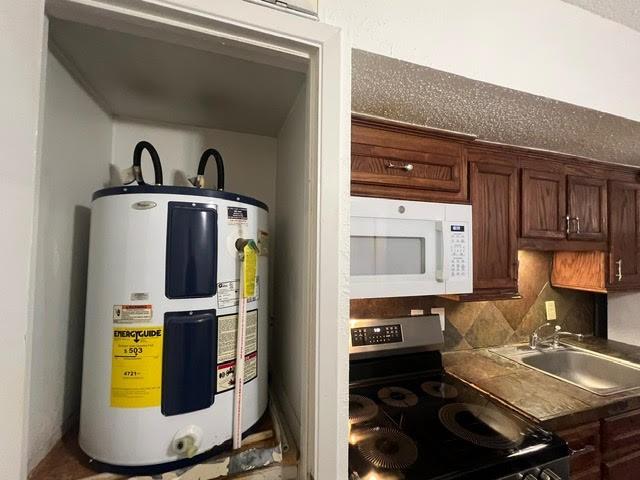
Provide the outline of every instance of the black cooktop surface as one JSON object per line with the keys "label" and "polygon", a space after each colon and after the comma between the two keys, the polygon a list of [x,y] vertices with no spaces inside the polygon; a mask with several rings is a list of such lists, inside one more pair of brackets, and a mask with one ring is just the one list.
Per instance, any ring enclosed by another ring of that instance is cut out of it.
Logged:
{"label": "black cooktop surface", "polygon": [[350,422],[349,467],[351,479],[381,480],[474,479],[497,479],[568,455],[566,444],[556,436],[537,427],[511,411],[495,403],[475,389],[443,373],[422,374],[375,381],[359,381],[352,384],[350,391]]}

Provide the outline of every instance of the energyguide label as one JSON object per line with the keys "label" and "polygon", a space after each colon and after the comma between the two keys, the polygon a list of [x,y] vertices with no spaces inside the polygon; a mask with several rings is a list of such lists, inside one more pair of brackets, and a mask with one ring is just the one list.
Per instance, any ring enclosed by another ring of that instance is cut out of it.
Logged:
{"label": "energyguide label", "polygon": [[163,330],[160,326],[152,327],[126,327],[113,329],[112,354],[112,367],[110,403],[112,407],[129,408],[156,407],[160,405],[161,401]]}

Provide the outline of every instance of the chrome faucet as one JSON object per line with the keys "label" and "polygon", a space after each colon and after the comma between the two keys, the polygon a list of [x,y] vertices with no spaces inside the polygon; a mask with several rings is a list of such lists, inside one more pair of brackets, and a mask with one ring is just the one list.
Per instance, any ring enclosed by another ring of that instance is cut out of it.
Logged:
{"label": "chrome faucet", "polygon": [[[581,334],[578,334],[566,331],[562,331],[560,325],[549,323],[551,322],[546,322],[535,329],[531,335],[529,341],[529,345],[530,349],[536,349],[542,345],[546,345],[552,348],[557,348],[559,345],[559,338],[562,336],[571,336],[576,338],[581,341],[585,335]],[[553,332],[549,335],[541,337],[540,332],[542,328],[553,327]]]}

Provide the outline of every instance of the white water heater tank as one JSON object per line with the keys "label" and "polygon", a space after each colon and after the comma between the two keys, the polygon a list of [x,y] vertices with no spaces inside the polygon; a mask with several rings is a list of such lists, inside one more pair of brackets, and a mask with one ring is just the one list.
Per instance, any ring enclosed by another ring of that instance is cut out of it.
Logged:
{"label": "white water heater tank", "polygon": [[245,376],[242,430],[246,431],[260,419],[267,407],[267,293],[268,211],[266,205],[249,197],[211,189],[147,185],[110,187],[94,193],[92,207],[79,446],[92,458],[106,464],[121,466],[146,466],[178,461],[206,452],[229,441],[232,437],[233,407],[233,372],[235,356],[240,264],[235,244],[238,238],[255,240],[260,249],[256,295],[247,301]]}

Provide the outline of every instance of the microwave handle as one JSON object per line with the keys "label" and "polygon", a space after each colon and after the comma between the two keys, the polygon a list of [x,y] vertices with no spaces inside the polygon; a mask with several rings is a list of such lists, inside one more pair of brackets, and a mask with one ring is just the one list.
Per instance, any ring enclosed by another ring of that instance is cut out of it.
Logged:
{"label": "microwave handle", "polygon": [[439,236],[440,241],[435,243],[439,246],[439,251],[437,256],[436,275],[436,281],[441,282],[446,282],[449,278],[447,251],[449,250],[445,246],[445,230],[443,221],[436,221],[436,236]]}

